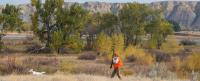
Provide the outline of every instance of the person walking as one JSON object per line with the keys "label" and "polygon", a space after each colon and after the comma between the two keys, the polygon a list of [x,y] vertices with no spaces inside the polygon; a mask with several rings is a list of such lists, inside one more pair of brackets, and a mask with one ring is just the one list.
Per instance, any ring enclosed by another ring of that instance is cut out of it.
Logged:
{"label": "person walking", "polygon": [[112,61],[110,67],[111,70],[114,65],[114,69],[111,75],[111,78],[115,78],[113,77],[117,74],[118,77],[121,81],[122,78],[120,73],[120,69],[122,66],[123,65],[121,60],[117,53],[114,53],[113,58],[112,56]]}

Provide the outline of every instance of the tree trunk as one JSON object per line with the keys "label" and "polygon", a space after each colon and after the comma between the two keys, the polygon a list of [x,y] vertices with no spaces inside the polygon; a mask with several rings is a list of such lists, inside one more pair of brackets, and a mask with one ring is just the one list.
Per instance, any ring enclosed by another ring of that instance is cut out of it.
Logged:
{"label": "tree trunk", "polygon": [[49,48],[50,47],[51,37],[50,27],[48,23],[46,24],[47,26],[47,37],[46,48]]}
{"label": "tree trunk", "polygon": [[134,45],[137,45],[138,41],[138,36],[137,35],[135,36]]}
{"label": "tree trunk", "polygon": [[161,49],[162,42],[159,40],[158,39],[157,45],[157,49]]}
{"label": "tree trunk", "polygon": [[57,54],[60,54],[60,48],[57,49]]}

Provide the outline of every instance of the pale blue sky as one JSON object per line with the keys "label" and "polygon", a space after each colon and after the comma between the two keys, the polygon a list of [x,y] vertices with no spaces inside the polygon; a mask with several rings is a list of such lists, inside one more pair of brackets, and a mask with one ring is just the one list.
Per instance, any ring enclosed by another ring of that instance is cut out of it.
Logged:
{"label": "pale blue sky", "polygon": [[[159,1],[168,1],[166,0],[64,0],[67,2],[82,2],[80,3],[91,1],[107,2],[118,3],[134,2],[147,3]],[[30,3],[30,0],[0,0],[0,4],[5,4],[9,3],[10,4],[23,4]],[[200,1],[198,0],[178,0],[181,1]]]}

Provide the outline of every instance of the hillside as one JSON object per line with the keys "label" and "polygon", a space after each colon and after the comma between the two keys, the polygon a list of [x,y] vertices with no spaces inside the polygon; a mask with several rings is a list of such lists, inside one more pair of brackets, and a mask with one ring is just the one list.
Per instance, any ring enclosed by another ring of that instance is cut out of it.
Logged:
{"label": "hillside", "polygon": [[[150,6],[155,9],[162,9],[164,11],[164,15],[166,19],[175,21],[179,23],[181,25],[182,29],[188,29],[199,30],[200,28],[200,11],[199,13],[200,6],[200,2],[194,1],[164,1],[160,2],[155,2],[146,5]],[[123,7],[123,3],[114,3],[96,2],[87,2],[85,3],[81,3],[82,6],[87,10],[89,10],[93,12],[107,13],[108,12],[117,13]],[[18,5],[19,8],[21,8],[21,14],[22,12],[21,18],[25,21],[30,22],[30,17],[29,17],[34,11],[34,10],[30,4],[25,4],[21,5]],[[66,2],[65,5],[65,7],[70,7],[70,6],[75,3],[70,2]],[[5,7],[2,4],[0,7],[0,13],[2,9],[3,8]]]}
{"label": "hillside", "polygon": [[164,11],[165,18],[169,20],[172,20],[177,22],[181,25],[182,29],[200,29],[199,22],[200,24],[199,16],[200,2],[194,1],[167,1],[163,2],[158,2],[152,3],[149,5],[155,9],[160,9]]}

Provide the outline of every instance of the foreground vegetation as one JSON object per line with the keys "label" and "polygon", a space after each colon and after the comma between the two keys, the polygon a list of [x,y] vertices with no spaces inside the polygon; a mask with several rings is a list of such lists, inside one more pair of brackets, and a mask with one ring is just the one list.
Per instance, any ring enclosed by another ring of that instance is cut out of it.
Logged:
{"label": "foreground vegetation", "polygon": [[[1,63],[0,69],[1,75],[3,75],[0,79],[14,81],[15,78],[20,78],[16,80],[25,80],[31,78],[31,77],[37,79],[35,80],[45,79],[53,77],[57,78],[62,81],[64,79],[68,79],[61,76],[67,76],[65,77],[72,76],[77,76],[81,74],[92,75],[95,77],[103,76],[104,78],[107,77],[106,80],[108,79],[110,75],[112,70],[108,67],[109,65],[101,58],[96,58],[96,60],[84,60],[80,58],[76,55],[59,56],[55,57],[56,56],[36,55],[38,56],[33,55],[33,56],[21,54],[15,54],[17,55],[7,56],[1,56],[0,65]],[[142,81],[143,80],[152,81],[150,80],[158,79],[158,81],[167,80],[171,81],[174,80],[180,79],[182,81],[186,79],[195,80],[196,78],[194,77],[198,76],[195,72],[194,74],[190,73],[186,73],[188,72],[185,70],[195,67],[194,65],[189,65],[188,67],[188,63],[190,64],[194,63],[191,61],[197,59],[190,59],[193,57],[189,57],[187,61],[181,62],[179,61],[181,60],[173,60],[169,62],[152,64],[149,66],[138,64],[142,62],[125,63],[124,67],[121,70],[122,75],[124,76],[124,80],[131,80],[135,78]],[[28,72],[31,68],[37,71],[45,71],[47,76],[41,77],[28,75],[28,74],[32,74]],[[86,52],[82,54],[81,53],[80,57],[83,55],[93,55],[94,52]],[[90,78],[92,79],[86,78],[86,80],[92,80],[93,76]],[[79,78],[85,78],[83,77],[85,76],[81,77]],[[78,79],[77,77],[74,79]],[[102,79],[99,80],[102,81]],[[87,66],[89,67],[84,67]],[[20,76],[15,76],[18,75]],[[23,76],[25,77],[20,77]],[[71,80],[74,81],[73,79]]]}
{"label": "foreground vegetation", "polygon": [[57,74],[53,75],[46,75],[41,77],[26,75],[12,75],[4,77],[0,77],[0,80],[5,81],[27,81],[25,80],[34,81],[156,81],[154,80],[159,81],[188,81],[186,80],[166,80],[156,79],[152,79],[140,77],[135,77],[131,76],[129,77],[124,77],[123,80],[113,79],[109,79],[111,78],[101,76],[89,75],[82,74],[78,75],[68,75]]}
{"label": "foreground vegetation", "polygon": [[[118,14],[110,13],[106,13],[102,14],[98,13],[94,13],[83,9],[79,4],[74,4],[69,8],[63,8],[64,0],[46,0],[43,6],[41,0],[32,0],[32,5],[36,11],[31,16],[32,22],[30,26],[26,28],[24,24],[27,24],[20,19],[19,14],[20,9],[16,8],[12,5],[6,5],[5,9],[2,10],[2,14],[0,16],[0,23],[3,25],[1,38],[6,32],[15,31],[13,32],[29,31],[33,32],[33,37],[28,37],[24,40],[9,40],[0,38],[1,40],[0,46],[1,50],[0,59],[0,75],[19,74],[29,74],[27,70],[33,69],[39,71],[44,71],[48,74],[54,74],[58,73],[67,74],[82,74],[108,76],[110,75],[108,65],[111,60],[113,52],[117,52],[124,62],[124,66],[121,73],[125,76],[141,76],[150,78],[150,81],[154,78],[169,79],[183,79],[200,80],[199,74],[200,70],[200,62],[198,61],[200,58],[200,51],[194,50],[199,47],[195,42],[188,39],[179,42],[173,34],[174,31],[178,31],[180,30],[175,22],[162,18],[161,11],[152,9],[143,4],[133,3],[124,5]],[[4,79],[11,77],[15,78],[15,76],[8,76]],[[61,79],[65,75],[60,75]],[[106,80],[108,78],[102,77]],[[58,78],[51,78],[54,80]],[[91,53],[87,51],[93,51]],[[130,79],[126,77],[128,81]],[[16,76],[17,78],[21,76]]]}

